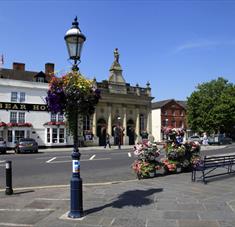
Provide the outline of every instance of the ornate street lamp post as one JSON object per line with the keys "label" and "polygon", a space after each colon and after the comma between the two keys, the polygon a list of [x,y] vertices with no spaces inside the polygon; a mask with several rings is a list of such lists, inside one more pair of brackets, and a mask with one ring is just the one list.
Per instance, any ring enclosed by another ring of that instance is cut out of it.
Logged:
{"label": "ornate street lamp post", "polygon": [[[74,143],[74,147],[72,155],[72,176],[70,182],[70,211],[68,215],[69,217],[74,218],[79,218],[83,216],[83,207],[82,184],[82,180],[80,176],[80,157],[81,155],[78,148],[78,129],[79,128],[75,127],[73,138]],[[78,27],[77,16],[72,24],[72,28],[68,30],[64,38],[66,42],[67,47],[69,56],[70,59],[74,61],[74,63],[72,69],[73,71],[77,71],[79,70],[78,65],[80,62],[81,53],[83,44],[85,42],[86,38],[81,32],[80,28]],[[75,125],[78,126],[78,110],[75,115]]]}

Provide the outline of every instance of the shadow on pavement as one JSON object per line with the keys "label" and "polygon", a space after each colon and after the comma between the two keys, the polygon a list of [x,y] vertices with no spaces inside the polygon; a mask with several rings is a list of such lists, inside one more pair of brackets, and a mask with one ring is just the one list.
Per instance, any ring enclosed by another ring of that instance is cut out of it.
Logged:
{"label": "shadow on pavement", "polygon": [[85,212],[87,215],[93,213],[98,212],[106,208],[111,207],[115,208],[119,208],[119,209],[124,207],[127,206],[141,207],[142,206],[151,204],[154,201],[148,197],[156,193],[162,192],[163,190],[162,188],[158,188],[158,189],[138,190],[134,190],[125,192],[122,194],[118,196],[118,198],[114,201],[108,204],[90,209],[85,211]]}
{"label": "shadow on pavement", "polygon": [[33,190],[27,190],[25,191],[21,191],[15,192],[12,194],[16,195],[29,193],[36,192]]}

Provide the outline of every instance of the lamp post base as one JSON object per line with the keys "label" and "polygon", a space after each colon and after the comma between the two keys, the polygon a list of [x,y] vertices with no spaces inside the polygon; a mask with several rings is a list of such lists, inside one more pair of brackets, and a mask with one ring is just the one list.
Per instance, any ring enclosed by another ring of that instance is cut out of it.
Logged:
{"label": "lamp post base", "polygon": [[72,176],[70,183],[71,187],[70,196],[71,194],[71,207],[70,211],[68,215],[68,217],[73,218],[80,218],[84,216],[83,209],[83,205],[82,184],[82,179],[77,177]]}
{"label": "lamp post base", "polygon": [[7,195],[12,195],[13,193],[13,189],[11,188],[6,188],[5,193]]}
{"label": "lamp post base", "polygon": [[72,166],[73,171],[72,176],[70,182],[70,211],[68,215],[68,217],[73,218],[82,218],[80,217],[84,216],[83,211],[83,205],[82,180],[80,177],[80,154],[78,151],[72,153],[72,157],[73,167]]}

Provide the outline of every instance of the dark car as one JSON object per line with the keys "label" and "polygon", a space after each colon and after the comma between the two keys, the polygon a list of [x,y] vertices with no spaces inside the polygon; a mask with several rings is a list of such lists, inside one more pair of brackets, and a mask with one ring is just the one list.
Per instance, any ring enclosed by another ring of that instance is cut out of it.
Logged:
{"label": "dark car", "polygon": [[33,152],[37,153],[38,151],[38,144],[34,139],[30,138],[21,138],[16,144],[15,149],[15,153],[28,152]]}
{"label": "dark car", "polygon": [[232,138],[224,136],[223,134],[218,134],[220,135],[216,135],[208,138],[208,143],[209,145],[216,144],[220,145],[225,144],[232,144]]}
{"label": "dark car", "polygon": [[1,137],[0,138],[0,153],[1,153],[5,154],[7,149],[6,141]]}

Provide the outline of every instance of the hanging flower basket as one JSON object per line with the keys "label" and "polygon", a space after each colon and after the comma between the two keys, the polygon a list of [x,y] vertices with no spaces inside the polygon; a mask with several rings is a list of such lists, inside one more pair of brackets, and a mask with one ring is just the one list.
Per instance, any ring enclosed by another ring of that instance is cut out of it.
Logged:
{"label": "hanging flower basket", "polygon": [[60,126],[61,125],[65,125],[65,122],[48,122],[43,125],[46,125],[50,126],[53,125]]}
{"label": "hanging flower basket", "polygon": [[32,127],[32,124],[30,123],[7,123],[7,127],[10,127],[8,128],[13,127]]}
{"label": "hanging flower basket", "polygon": [[93,81],[89,80],[84,77],[77,71],[71,71],[65,75],[60,78],[53,76],[50,81],[49,86],[49,91],[48,89],[46,100],[49,111],[53,113],[64,113],[67,120],[70,131],[76,140],[77,142],[77,131],[78,115],[83,115],[81,116],[89,115],[93,114],[95,110],[95,106],[96,106],[100,98],[100,92],[97,88],[93,86]]}
{"label": "hanging flower basket", "polygon": [[6,123],[4,122],[0,122],[0,127],[5,127],[6,125]]}

